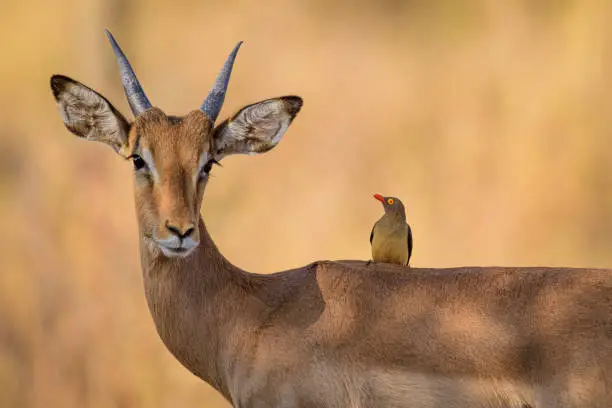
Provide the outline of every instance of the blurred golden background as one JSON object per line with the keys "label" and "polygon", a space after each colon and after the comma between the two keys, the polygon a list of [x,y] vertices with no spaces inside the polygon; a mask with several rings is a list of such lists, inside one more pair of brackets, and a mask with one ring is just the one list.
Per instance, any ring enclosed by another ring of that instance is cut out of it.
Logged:
{"label": "blurred golden background", "polygon": [[299,266],[318,259],[369,258],[369,232],[383,211],[373,192],[402,198],[415,236],[414,266],[517,265],[612,267],[612,135],[608,128],[612,112],[612,3],[593,0],[454,1],[450,0],[224,1],[99,0],[51,2],[10,0],[3,3],[0,24],[2,59],[0,66],[0,212],[3,229],[0,262],[0,407],[122,408],[127,407],[228,407],[218,394],[179,365],[158,338],[144,300],[137,254],[137,235],[132,198],[131,166],[103,145],[79,141],[64,128],[49,88],[49,77],[56,72],[68,75],[100,91],[128,116],[116,63],[103,31],[108,26],[127,53],[151,101],[170,114],[184,114],[200,105],[231,47],[240,39],[246,42],[239,54],[221,118],[250,102],[284,94],[302,95],[305,105],[278,148],[260,157],[228,157],[209,184],[202,209],[209,228],[221,251],[237,265],[250,271],[269,272]]}

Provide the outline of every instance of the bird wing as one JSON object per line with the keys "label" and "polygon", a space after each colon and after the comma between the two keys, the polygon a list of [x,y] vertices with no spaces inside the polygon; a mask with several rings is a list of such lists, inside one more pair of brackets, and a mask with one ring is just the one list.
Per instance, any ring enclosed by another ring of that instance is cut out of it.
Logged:
{"label": "bird wing", "polygon": [[413,245],[413,239],[411,230],[410,225],[407,224],[408,229],[407,234],[408,255],[408,260],[409,262],[412,253]]}
{"label": "bird wing", "polygon": [[373,226],[371,231],[370,238],[370,244],[372,244],[374,234],[374,230],[377,224],[378,224],[378,220]]}

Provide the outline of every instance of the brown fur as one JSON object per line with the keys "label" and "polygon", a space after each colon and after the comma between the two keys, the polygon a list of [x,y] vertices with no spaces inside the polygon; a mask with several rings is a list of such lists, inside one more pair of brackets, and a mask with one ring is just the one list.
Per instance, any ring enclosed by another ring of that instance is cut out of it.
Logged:
{"label": "brown fur", "polygon": [[[270,275],[249,274],[231,265],[218,251],[200,222],[203,239],[196,253],[181,261],[163,260],[143,248],[143,265],[147,298],[160,335],[170,350],[186,367],[222,392],[236,406],[252,406],[257,401],[266,401],[266,406],[282,406],[278,390],[287,383],[301,402],[294,406],[346,406],[348,399],[355,399],[357,406],[493,406],[491,401],[501,401],[500,406],[514,406],[519,403],[543,406],[557,398],[560,406],[605,407],[609,398],[606,382],[612,370],[612,270],[544,268],[486,268],[412,269],[410,274],[402,267],[382,264],[368,265],[359,261],[320,262],[298,269]],[[427,378],[434,384],[448,382],[466,383],[466,389],[442,387],[437,404],[415,404],[410,391],[394,391],[393,381],[410,386],[410,373]],[[376,389],[375,371],[385,372],[393,378]],[[364,383],[358,388],[333,383],[338,381]],[[396,392],[400,401],[381,403]],[[318,397],[313,388],[323,387]]]}
{"label": "brown fur", "polygon": [[[211,125],[205,115],[198,109],[181,118],[167,117],[159,108],[152,108],[136,118],[129,134],[130,153],[135,153],[135,148],[150,150],[160,180],[156,183],[152,183],[143,176],[135,176],[135,196],[140,225],[146,237],[151,237],[154,231],[156,237],[164,238],[169,234],[165,226],[166,221],[177,226],[183,230],[189,226],[197,226],[199,215],[199,208],[195,203],[201,203],[205,183],[200,182],[196,184],[192,182],[196,175],[198,162],[201,154],[209,150],[210,145],[209,136]],[[196,227],[193,239],[199,242],[199,232]]]}
{"label": "brown fur", "polygon": [[[305,267],[269,275],[250,274],[236,267],[223,257],[208,234],[199,212],[207,177],[193,182],[199,156],[207,151],[211,157],[254,151],[243,143],[224,143],[234,151],[214,148],[219,133],[233,142],[226,123],[213,130],[204,114],[196,110],[183,118],[170,118],[154,107],[136,119],[131,128],[112,128],[117,137],[107,141],[109,130],[97,129],[111,146],[126,138],[129,142],[119,150],[134,151],[150,150],[160,178],[153,183],[148,175],[135,175],[135,192],[141,239],[141,258],[146,298],[158,332],[168,349],[185,367],[221,392],[236,407],[610,407],[611,396],[607,386],[612,374],[612,270],[552,268],[495,268],[412,269],[388,264],[369,264],[359,261],[316,262]],[[198,246],[186,257],[165,257],[152,236],[167,233],[163,226],[166,218],[177,224],[198,223]],[[86,112],[73,117],[69,112],[63,120],[75,130]],[[71,95],[55,94],[63,113]],[[257,144],[266,143],[273,130],[257,137]],[[108,107],[107,115],[118,114]]]}

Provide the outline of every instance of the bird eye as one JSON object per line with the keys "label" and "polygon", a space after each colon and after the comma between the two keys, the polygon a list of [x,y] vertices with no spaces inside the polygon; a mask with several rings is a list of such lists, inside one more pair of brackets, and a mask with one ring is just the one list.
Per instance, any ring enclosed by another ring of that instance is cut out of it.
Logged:
{"label": "bird eye", "polygon": [[146,165],[145,161],[138,155],[134,155],[130,156],[132,159],[134,167],[135,170],[139,170],[145,167]]}
{"label": "bird eye", "polygon": [[394,199],[393,198],[389,198],[387,201],[388,204],[391,205],[394,203]]}

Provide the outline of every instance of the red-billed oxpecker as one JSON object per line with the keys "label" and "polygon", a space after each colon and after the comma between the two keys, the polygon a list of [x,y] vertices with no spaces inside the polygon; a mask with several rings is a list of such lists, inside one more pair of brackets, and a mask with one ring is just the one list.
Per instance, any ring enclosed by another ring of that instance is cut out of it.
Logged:
{"label": "red-billed oxpecker", "polygon": [[392,263],[405,266],[408,265],[412,252],[413,242],[411,229],[406,221],[405,210],[401,201],[395,197],[385,197],[376,193],[373,197],[382,203],[385,213],[374,225],[370,237],[370,241],[372,249],[372,259],[376,262]]}

